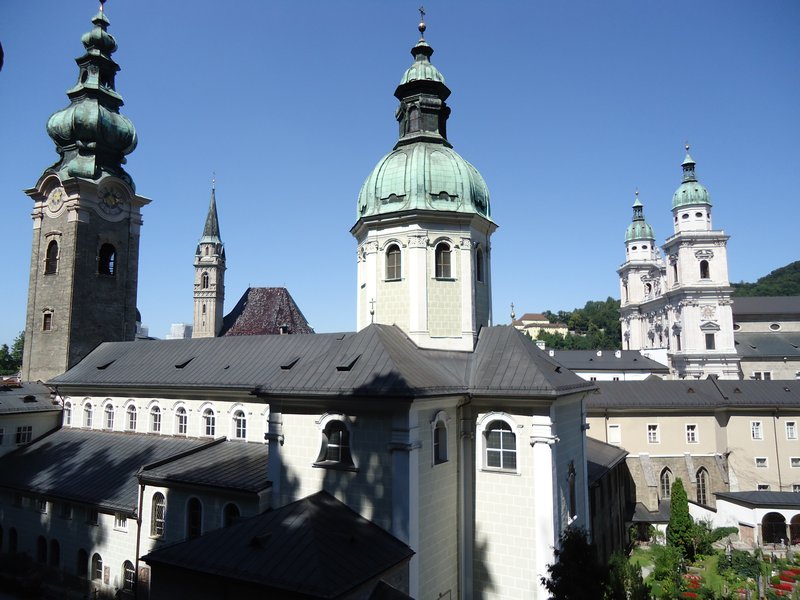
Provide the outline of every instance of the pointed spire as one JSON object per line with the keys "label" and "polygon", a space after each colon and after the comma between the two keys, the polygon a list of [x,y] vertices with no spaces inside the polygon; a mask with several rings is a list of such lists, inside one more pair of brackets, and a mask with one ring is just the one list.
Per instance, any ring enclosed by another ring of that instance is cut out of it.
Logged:
{"label": "pointed spire", "polygon": [[215,195],[215,174],[212,178],[211,195],[207,217],[204,228],[202,237],[200,243],[212,243],[221,244],[220,232],[218,218]]}
{"label": "pointed spire", "polygon": [[690,146],[687,140],[685,145],[686,155],[682,164],[683,172],[683,182],[697,181],[695,171],[695,166],[696,164],[689,153]]}

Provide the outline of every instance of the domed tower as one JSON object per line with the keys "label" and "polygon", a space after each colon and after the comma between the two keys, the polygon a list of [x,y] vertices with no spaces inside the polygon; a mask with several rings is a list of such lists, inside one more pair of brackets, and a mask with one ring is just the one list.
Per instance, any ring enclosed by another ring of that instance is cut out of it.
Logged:
{"label": "domed tower", "polygon": [[625,232],[626,261],[617,271],[620,278],[622,334],[624,348],[632,350],[666,348],[668,341],[665,337],[666,325],[663,318],[663,295],[665,268],[659,251],[656,245],[653,229],[645,220],[641,201],[637,190],[633,210],[633,218]]}
{"label": "domed tower", "polygon": [[212,181],[211,199],[202,236],[197,246],[194,263],[195,270],[194,293],[194,317],[192,337],[216,337],[222,328],[223,320],[224,298],[225,248],[221,240],[215,196],[215,182]]}
{"label": "domed tower", "polygon": [[674,234],[666,240],[663,249],[668,258],[667,285],[672,314],[670,364],[674,376],[701,378],[714,374],[721,378],[734,379],[740,377],[740,366],[734,343],[731,294],[732,288],[729,283],[726,245],[729,238],[722,230],[712,230],[710,197],[705,187],[697,181],[694,162],[686,145],[686,158],[682,162],[683,179],[672,200]]}
{"label": "domed tower", "polygon": [[46,130],[54,141],[59,158],[55,164],[45,170],[35,186],[25,192],[33,199],[33,238],[22,374],[24,380],[46,380],[72,367],[102,341],[134,340],[137,316],[136,308],[141,208],[150,201],[136,194],[133,180],[123,168],[125,156],[136,148],[137,138],[132,122],[118,112],[124,101],[115,89],[115,77],[120,67],[110,58],[118,44],[107,31],[109,23],[102,8],[92,20],[94,27],[81,38],[86,53],[76,60],[79,70],[77,84],[66,92],[71,104],[49,117]]}
{"label": "domed tower", "polygon": [[416,344],[422,347],[472,351],[480,328],[491,324],[491,253],[490,238],[497,225],[491,220],[488,188],[477,170],[453,150],[447,138],[446,125],[450,110],[446,103],[450,93],[440,72],[429,60],[434,51],[424,38],[425,22],[419,24],[421,37],[411,52],[414,61],[404,74],[394,94],[400,103],[395,115],[399,125],[399,138],[392,151],[381,159],[364,182],[358,198],[358,220],[351,230],[358,243],[358,275],[357,326],[359,330],[372,323],[395,324],[403,329]]}

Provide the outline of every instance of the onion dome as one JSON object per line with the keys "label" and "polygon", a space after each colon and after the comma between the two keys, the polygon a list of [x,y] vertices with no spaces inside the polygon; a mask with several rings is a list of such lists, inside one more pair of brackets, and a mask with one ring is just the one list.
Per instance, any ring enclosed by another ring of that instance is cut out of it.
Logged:
{"label": "onion dome", "polygon": [[695,170],[695,162],[689,154],[689,144],[686,145],[686,155],[682,164],[683,172],[683,179],[681,184],[673,195],[672,206],[673,210],[686,206],[707,205],[711,205],[708,192],[704,186],[697,181]]}
{"label": "onion dome", "polygon": [[47,132],[55,143],[60,160],[46,171],[58,174],[60,178],[79,177],[96,180],[108,175],[118,176],[134,188],[133,181],[121,166],[126,162],[125,156],[135,149],[137,142],[135,128],[129,119],[119,114],[119,110],[123,103],[122,97],[116,92],[114,78],[120,67],[110,57],[117,48],[116,40],[107,31],[109,22],[104,13],[102,0],[100,11],[92,20],[94,28],[81,37],[86,53],[75,61],[79,68],[79,78],[77,84],[66,92],[71,104],[52,115],[47,122]]}
{"label": "onion dome", "polygon": [[429,61],[434,49],[424,40],[425,22],[419,23],[420,39],[411,51],[415,61],[405,72],[394,94],[400,103],[395,115],[399,125],[399,138],[392,151],[381,159],[366,179],[358,196],[358,218],[382,214],[413,210],[446,211],[478,214],[490,220],[490,204],[488,188],[477,169],[455,152],[447,139],[446,124],[451,109],[445,103],[450,94],[443,76]]}
{"label": "onion dome", "polygon": [[637,189],[635,201],[633,205],[633,218],[626,230],[625,239],[626,243],[628,242],[644,240],[654,241],[655,237],[652,227],[645,221],[643,213],[643,206],[638,197],[639,193]]}

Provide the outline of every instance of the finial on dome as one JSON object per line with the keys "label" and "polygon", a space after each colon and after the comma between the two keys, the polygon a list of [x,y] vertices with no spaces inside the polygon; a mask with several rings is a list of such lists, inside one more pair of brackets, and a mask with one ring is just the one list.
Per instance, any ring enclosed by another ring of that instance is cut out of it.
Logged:
{"label": "finial on dome", "polygon": [[510,306],[511,307],[511,311],[510,315],[512,322],[516,319],[515,308],[513,301]]}
{"label": "finial on dome", "polygon": [[421,39],[424,39],[424,33],[426,29],[426,25],[424,21],[425,13],[426,15],[423,5],[418,8],[420,15],[420,22],[418,26],[418,30],[419,30],[421,35]]}
{"label": "finial on dome", "polygon": [[212,192],[215,191],[215,181],[216,183],[215,171],[212,171]]}
{"label": "finial on dome", "polygon": [[688,141],[688,139],[685,143],[685,149],[687,153],[688,153],[690,149],[690,145]]}

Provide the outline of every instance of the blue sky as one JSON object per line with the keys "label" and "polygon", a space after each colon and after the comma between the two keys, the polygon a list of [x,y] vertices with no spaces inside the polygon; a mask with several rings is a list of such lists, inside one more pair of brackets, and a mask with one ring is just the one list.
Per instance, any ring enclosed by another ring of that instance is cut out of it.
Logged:
{"label": "blue sky", "polygon": [[[493,217],[500,227],[493,238],[494,323],[507,323],[511,301],[520,312],[567,309],[618,294],[617,269],[624,256],[623,240],[636,187],[660,242],[671,233],[670,197],[680,181],[684,141],[690,140],[699,178],[712,195],[715,227],[730,233],[729,262],[731,281],[752,280],[798,258],[797,238],[800,159],[800,4],[794,0],[763,2],[728,0],[652,2],[630,1],[488,2],[430,0],[426,3],[427,39],[436,51],[432,58],[452,91],[448,133],[455,149],[481,171],[491,191]],[[143,211],[138,305],[152,335],[163,337],[172,322],[192,321],[193,252],[205,220],[212,172],[216,171],[219,214],[228,259],[226,312],[249,286],[286,286],[317,331],[351,330],[355,327],[356,245],[348,230],[355,222],[357,193],[365,177],[396,140],[394,88],[412,59],[408,52],[417,40],[418,1],[196,1],[110,0],[105,9],[119,46],[117,88],[126,101],[122,111],[136,126],[140,143],[127,164],[139,192],[153,200]],[[3,0],[0,4],[0,37],[6,54],[0,78],[0,193],[6,254],[0,303],[0,342],[10,342],[24,326],[31,239],[31,201],[23,193],[57,157],[44,128],[49,114],[67,105],[66,91],[77,80],[76,58],[98,4],[87,0]]]}

